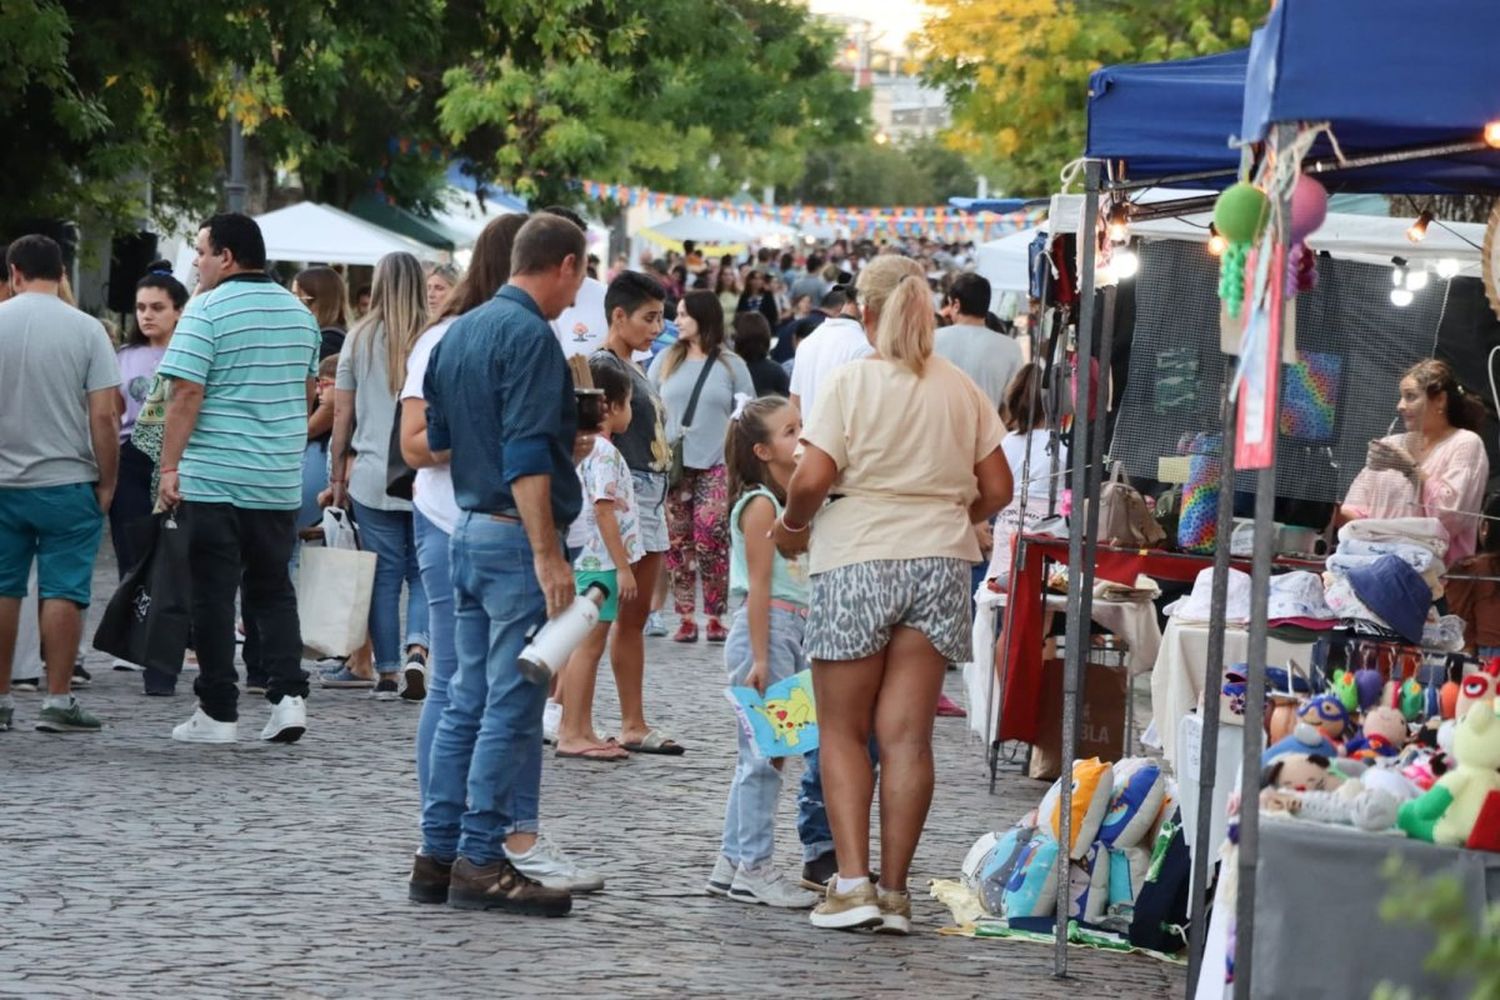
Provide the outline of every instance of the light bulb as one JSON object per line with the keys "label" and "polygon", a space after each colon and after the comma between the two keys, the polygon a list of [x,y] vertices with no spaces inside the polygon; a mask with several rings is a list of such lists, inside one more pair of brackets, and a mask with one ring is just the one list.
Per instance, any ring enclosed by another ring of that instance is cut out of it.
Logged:
{"label": "light bulb", "polygon": [[1390,294],[1390,300],[1392,304],[1398,307],[1406,307],[1412,304],[1414,300],[1414,293],[1408,289],[1402,288],[1394,288]]}
{"label": "light bulb", "polygon": [[1139,259],[1135,252],[1127,249],[1116,251],[1111,260],[1111,267],[1115,276],[1121,279],[1133,278],[1139,270]]}
{"label": "light bulb", "polygon": [[1429,226],[1433,219],[1432,212],[1424,210],[1406,231],[1406,238],[1413,243],[1419,243],[1426,238]]}
{"label": "light bulb", "polygon": [[1484,141],[1490,146],[1496,148],[1500,148],[1500,120],[1488,122],[1484,129]]}
{"label": "light bulb", "polygon": [[1436,262],[1436,270],[1439,276],[1444,279],[1450,279],[1454,277],[1459,273],[1461,266],[1458,260],[1451,258],[1442,258]]}
{"label": "light bulb", "polygon": [[1210,223],[1210,237],[1208,241],[1207,248],[1209,254],[1216,257],[1220,257],[1228,248],[1228,242],[1217,229],[1213,223]]}
{"label": "light bulb", "polygon": [[1408,274],[1405,283],[1406,289],[1412,292],[1420,291],[1427,287],[1429,280],[1428,274],[1425,270],[1419,269],[1412,269]]}
{"label": "light bulb", "polygon": [[1399,288],[1403,287],[1405,282],[1405,269],[1401,267],[1395,267],[1392,272],[1392,282],[1394,287]]}
{"label": "light bulb", "polygon": [[1116,204],[1110,211],[1108,217],[1107,236],[1113,243],[1124,243],[1128,238],[1128,230],[1129,212],[1126,204]]}

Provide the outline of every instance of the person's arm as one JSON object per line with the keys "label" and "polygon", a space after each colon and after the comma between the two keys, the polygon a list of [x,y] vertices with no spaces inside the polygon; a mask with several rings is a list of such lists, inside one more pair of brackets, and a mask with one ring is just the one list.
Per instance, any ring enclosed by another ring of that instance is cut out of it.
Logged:
{"label": "person's arm", "polygon": [[979,489],[979,495],[969,507],[970,521],[974,524],[985,524],[1010,503],[1013,493],[1013,479],[1009,464],[1002,450],[997,448],[973,467]]}
{"label": "person's arm", "polygon": [[204,399],[204,385],[189,379],[174,377],[169,394],[160,465],[160,481],[159,496],[165,507],[175,507],[182,499],[178,468],[187,444],[193,433]]}
{"label": "person's arm", "polygon": [[120,422],[118,408],[119,392],[113,387],[88,393],[89,423],[92,445],[100,477],[95,486],[96,499],[102,513],[108,513],[116,490],[120,447],[119,434]]}
{"label": "person's arm", "polygon": [[776,519],[773,504],[763,495],[751,500],[742,511],[740,521],[744,542],[749,586],[745,604],[753,664],[746,683],[763,695],[770,678],[770,606],[775,547],[770,535]]}
{"label": "person's arm", "polygon": [[804,451],[788,487],[788,499],[781,517],[775,522],[773,535],[776,547],[785,557],[792,558],[807,550],[812,520],[826,499],[838,475],[839,470],[834,458],[817,446],[804,441]]}
{"label": "person's arm", "polygon": [[333,506],[344,508],[348,507],[346,460],[351,458],[350,449],[355,420],[354,413],[356,392],[337,388],[334,394],[334,414],[332,426],[332,439],[330,451],[333,474],[330,480]]}
{"label": "person's arm", "polygon": [[570,567],[563,553],[557,534],[551,506],[551,476],[546,474],[520,476],[509,485],[533,553],[534,571],[546,601],[548,619],[553,618],[570,606],[574,598],[574,583]]}
{"label": "person's arm", "polygon": [[635,599],[637,588],[628,554],[621,533],[613,499],[602,497],[594,502],[595,519],[601,539],[615,566],[619,600],[629,602]]}
{"label": "person's arm", "polygon": [[[560,346],[549,328],[528,350],[524,338],[512,338],[502,353],[496,390],[505,434],[502,444],[501,469],[521,517],[533,553],[534,571],[546,600],[548,618],[552,618],[570,606],[575,595],[573,575],[560,542],[551,504],[553,449],[565,428],[577,429],[568,408],[574,406],[571,376]],[[428,430],[433,446],[441,444]]]}
{"label": "person's arm", "polygon": [[403,459],[409,467],[416,469],[429,468],[447,464],[449,452],[436,453],[431,449],[428,436],[428,408],[426,402],[418,397],[409,397],[401,401],[401,429],[400,446]]}
{"label": "person's arm", "polygon": [[334,421],[334,408],[332,404],[325,405],[320,399],[308,420],[307,435],[309,441],[315,440],[330,432]]}

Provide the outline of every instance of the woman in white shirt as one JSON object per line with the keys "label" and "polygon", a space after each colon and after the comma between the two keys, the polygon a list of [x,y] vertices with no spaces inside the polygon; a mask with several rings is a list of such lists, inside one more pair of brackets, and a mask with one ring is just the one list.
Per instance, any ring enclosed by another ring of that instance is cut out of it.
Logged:
{"label": "woman in white shirt", "polygon": [[[1006,389],[1003,413],[1008,432],[1001,445],[1016,484],[1015,497],[1001,512],[994,527],[994,544],[986,579],[999,581],[1003,590],[1011,570],[1013,536],[1020,531],[1030,531],[1049,516],[1049,502],[1054,495],[1060,497],[1066,484],[1059,480],[1068,468],[1068,449],[1061,439],[1054,441],[1049,431],[1053,421],[1041,392],[1042,372],[1039,364],[1031,363],[1021,368]],[[1026,496],[1024,529],[1021,515],[1022,493]]]}
{"label": "woman in white shirt", "polygon": [[[822,385],[802,436],[805,449],[774,532],[778,547],[788,556],[809,551],[813,593],[804,647],[812,661],[825,793],[839,869],[811,920],[826,928],[876,927],[895,934],[910,931],[907,873],[930,806],[934,777],[930,734],[947,663],[967,660],[971,625],[971,566],[982,558],[974,530],[1010,501],[1012,481],[1000,444],[1005,431],[993,405],[968,375],[933,352],[934,323],[927,283],[919,264],[907,258],[883,254],[861,271],[856,287],[866,330],[874,332],[875,356],[843,365]],[[878,745],[881,765],[881,885],[869,881],[869,827],[874,775],[867,749],[872,732]]]}

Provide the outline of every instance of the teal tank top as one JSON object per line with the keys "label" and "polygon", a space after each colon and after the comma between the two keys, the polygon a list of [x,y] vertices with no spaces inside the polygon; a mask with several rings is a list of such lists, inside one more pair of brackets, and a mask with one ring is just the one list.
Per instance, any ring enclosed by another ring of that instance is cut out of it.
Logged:
{"label": "teal tank top", "polygon": [[[730,559],[730,590],[732,596],[743,597],[748,594],[749,576],[745,550],[745,541],[740,522],[744,509],[754,497],[763,496],[769,499],[775,508],[776,516],[780,516],[782,507],[772,492],[762,486],[744,493],[735,504],[730,515],[731,546]],[[785,559],[779,552],[773,555],[771,598],[806,608],[809,604],[811,587],[807,567],[807,558],[805,554],[792,560]]]}

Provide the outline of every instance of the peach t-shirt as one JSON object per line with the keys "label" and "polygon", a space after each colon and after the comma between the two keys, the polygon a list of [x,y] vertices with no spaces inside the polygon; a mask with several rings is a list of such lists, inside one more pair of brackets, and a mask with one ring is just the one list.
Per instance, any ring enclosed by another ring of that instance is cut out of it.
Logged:
{"label": "peach t-shirt", "polygon": [[840,498],[824,507],[815,519],[810,544],[810,573],[817,574],[857,562],[943,557],[979,562],[981,555],[967,511],[979,492],[973,467],[997,449],[1006,433],[997,412],[973,380],[950,362],[934,354],[920,378],[903,364],[872,358],[846,363],[820,387],[814,409],[808,417],[801,440],[831,456],[839,470],[831,494]]}

